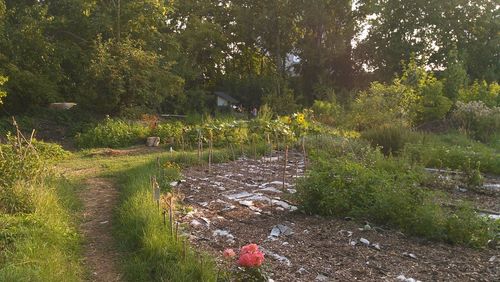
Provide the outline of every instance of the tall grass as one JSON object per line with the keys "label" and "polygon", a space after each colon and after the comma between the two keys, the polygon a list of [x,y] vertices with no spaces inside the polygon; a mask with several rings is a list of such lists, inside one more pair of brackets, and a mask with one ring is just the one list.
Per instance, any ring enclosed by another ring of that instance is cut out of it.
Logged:
{"label": "tall grass", "polygon": [[73,213],[79,205],[74,196],[75,185],[65,180],[59,179],[53,179],[46,182],[43,187],[36,187],[37,192],[32,194],[34,209],[32,213],[0,214],[0,281],[82,281],[84,273],[81,263],[80,254],[81,239],[77,232],[77,221]]}
{"label": "tall grass", "polygon": [[163,216],[153,199],[149,178],[157,170],[155,161],[151,163],[134,168],[120,174],[121,200],[117,212],[116,230],[117,240],[126,256],[123,269],[126,280],[133,281],[216,281],[217,271],[212,260],[196,252],[187,245],[184,253],[183,239],[177,240],[170,233],[168,226],[163,224]]}

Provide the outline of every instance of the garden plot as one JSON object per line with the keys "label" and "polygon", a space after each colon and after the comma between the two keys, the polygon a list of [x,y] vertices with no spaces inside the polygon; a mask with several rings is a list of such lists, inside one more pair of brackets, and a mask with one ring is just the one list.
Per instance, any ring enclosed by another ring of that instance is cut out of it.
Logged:
{"label": "garden plot", "polygon": [[465,200],[472,202],[476,209],[484,211],[488,211],[486,214],[493,218],[498,218],[500,214],[500,179],[498,176],[488,175],[484,175],[484,181],[480,186],[472,188],[465,184],[463,180],[463,173],[459,171],[446,170],[440,169],[427,168],[426,170],[430,173],[437,175],[437,179],[441,186],[446,188],[445,191],[450,195],[450,199],[454,202]]}
{"label": "garden plot", "polygon": [[275,281],[343,281],[362,280],[366,281],[410,279],[425,281],[445,280],[462,281],[466,280],[491,281],[500,275],[498,252],[494,250],[478,250],[409,238],[400,233],[354,222],[349,220],[331,219],[305,215],[298,212],[293,197],[295,180],[303,175],[304,163],[300,154],[290,153],[284,183],[283,178],[284,159],[275,157],[256,160],[242,158],[234,162],[212,165],[210,174],[207,167],[188,168],[184,173],[186,179],[175,188],[185,196],[184,202],[194,208],[179,219],[186,225],[191,244],[213,254],[221,265],[226,264],[222,259],[222,251],[226,248],[238,248],[249,243],[258,243],[266,255],[266,270]]}

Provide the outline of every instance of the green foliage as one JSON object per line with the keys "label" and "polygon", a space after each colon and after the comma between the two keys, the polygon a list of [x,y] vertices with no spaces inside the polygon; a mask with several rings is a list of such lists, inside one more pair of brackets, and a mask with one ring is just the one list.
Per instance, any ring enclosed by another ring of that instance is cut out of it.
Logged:
{"label": "green foliage", "polygon": [[281,114],[290,114],[296,111],[298,108],[294,94],[292,89],[287,86],[282,86],[278,85],[270,89],[262,98],[262,102],[270,107],[274,113]]}
{"label": "green foliage", "polygon": [[468,78],[464,63],[463,61],[456,60],[456,52],[452,52],[450,55],[450,61],[443,75],[444,79],[444,91],[446,96],[452,101],[456,101],[459,94],[459,90],[467,86],[468,82]]}
{"label": "green foliage", "polygon": [[401,78],[398,79],[401,83],[410,87],[415,91],[416,98],[411,105],[413,124],[418,125],[426,122],[443,119],[449,111],[451,109],[452,103],[450,99],[444,96],[444,86],[442,82],[436,79],[432,73],[426,71],[423,66],[418,65],[413,56],[409,62],[409,63],[403,67],[403,72]]}
{"label": "green foliage", "polygon": [[8,94],[4,91],[3,91],[2,87],[8,79],[5,77],[0,75],[0,106],[2,103],[2,98],[3,98]]}
{"label": "green foliage", "polygon": [[436,120],[440,120],[444,118],[452,107],[452,103],[450,99],[444,96],[443,88],[443,84],[435,79],[431,79],[426,81],[424,85],[420,86],[420,103],[416,120],[418,124]]}
{"label": "green foliage", "polygon": [[456,108],[453,113],[452,117],[457,126],[467,134],[472,137],[483,142],[490,142],[500,130],[500,107],[489,108],[482,101],[474,101],[466,103],[459,102],[456,103]]}
{"label": "green foliage", "polygon": [[[454,212],[441,207],[438,194],[428,191],[420,186],[426,177],[422,169],[411,165],[403,159],[385,158],[379,153],[368,148],[359,148],[358,152],[353,150],[344,154],[337,149],[329,147],[316,150],[313,160],[313,165],[306,178],[299,183],[297,199],[301,201],[302,208],[307,212],[330,216],[351,216],[398,228],[407,233],[435,240],[439,240],[480,247],[485,246],[495,235],[495,223],[482,219],[474,213]],[[471,225],[462,229],[458,228],[457,222],[467,222]],[[346,145],[336,145],[338,149]]]}
{"label": "green foliage", "polygon": [[469,139],[465,136],[457,134],[449,134],[447,135],[425,135],[419,142],[407,144],[404,150],[403,155],[413,161],[428,167],[458,169],[464,169],[464,165],[471,164],[474,166],[480,164],[479,168],[482,172],[487,173],[500,174],[500,156],[498,151],[478,142]]}
{"label": "green foliage", "polygon": [[[67,205],[72,205],[74,200],[72,196],[75,192],[75,185],[61,179],[51,179],[43,185],[37,185],[36,192],[30,195],[31,203],[34,207],[31,213],[5,214],[0,212],[0,272],[0,281],[81,281],[84,272],[80,256],[81,239],[77,231],[75,216],[71,214],[71,208]],[[28,183],[19,188],[26,190]]]}
{"label": "green foliage", "polygon": [[170,65],[164,62],[161,56],[153,52],[143,50],[138,43],[131,40],[126,40],[119,42],[111,41],[103,42],[99,39],[96,43],[96,53],[91,62],[90,72],[91,78],[90,82],[94,90],[93,97],[83,102],[92,107],[94,111],[111,114],[120,112],[127,108],[141,106],[153,108],[153,106],[162,102],[166,97],[176,95],[179,91],[183,81],[169,71]]}
{"label": "green foliage", "polygon": [[121,191],[121,200],[117,212],[117,240],[127,252],[127,256],[123,268],[126,279],[132,281],[215,281],[217,273],[215,266],[212,260],[196,252],[193,248],[186,246],[185,256],[183,255],[184,249],[182,240],[176,240],[174,236],[170,236],[167,226],[163,225],[161,213],[152,198],[149,181],[150,173],[155,171],[156,162],[147,165],[138,167],[122,173],[120,177]]}
{"label": "green foliage", "polygon": [[459,90],[458,95],[458,100],[462,102],[466,103],[474,101],[479,101],[483,103],[489,107],[500,107],[500,86],[497,82],[493,82],[489,84],[485,81],[481,81],[475,80],[473,84],[465,87]]}
{"label": "green foliage", "polygon": [[411,142],[415,142],[421,137],[416,133],[409,130],[409,129],[402,126],[394,125],[385,125],[373,128],[366,131],[362,132],[361,137],[369,141],[374,146],[380,146],[383,153],[387,155],[392,154],[396,154],[403,149],[406,143]]}
{"label": "green foliage", "polygon": [[370,128],[374,125],[380,125],[397,123],[404,125],[412,124],[414,112],[412,108],[418,100],[418,98],[413,89],[397,81],[390,85],[387,85],[376,82],[372,83],[369,89],[360,93],[352,105],[352,110],[350,120],[353,127],[362,130]]}
{"label": "green foliage", "polygon": [[336,126],[340,125],[343,121],[343,117],[344,113],[342,107],[335,101],[329,101],[315,100],[311,108],[317,120],[322,123],[331,126]]}
{"label": "green foliage", "polygon": [[145,141],[149,130],[147,127],[137,123],[127,122],[122,120],[107,118],[104,122],[97,124],[97,126],[83,133],[76,135],[76,145],[82,148],[109,147],[112,148],[124,147],[134,145]]}

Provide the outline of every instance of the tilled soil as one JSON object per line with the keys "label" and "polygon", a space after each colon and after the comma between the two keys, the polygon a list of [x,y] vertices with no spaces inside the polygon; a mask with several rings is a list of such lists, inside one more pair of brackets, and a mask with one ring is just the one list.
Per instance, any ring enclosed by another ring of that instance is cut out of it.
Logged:
{"label": "tilled soil", "polygon": [[496,281],[500,275],[500,251],[491,249],[477,250],[470,248],[426,241],[408,237],[396,231],[372,227],[368,231],[362,224],[347,220],[304,215],[296,211],[293,201],[294,181],[303,174],[304,163],[299,154],[290,154],[285,179],[285,185],[283,185],[284,158],[265,158],[260,160],[242,159],[233,162],[213,165],[209,174],[207,167],[196,167],[187,169],[184,173],[186,181],[179,184],[176,189],[185,195],[185,202],[193,207],[193,211],[179,219],[190,226],[188,231],[191,243],[197,247],[213,253],[222,264],[222,251],[226,248],[238,248],[249,243],[257,243],[265,251],[267,271],[274,281],[396,281],[398,276],[423,281]]}

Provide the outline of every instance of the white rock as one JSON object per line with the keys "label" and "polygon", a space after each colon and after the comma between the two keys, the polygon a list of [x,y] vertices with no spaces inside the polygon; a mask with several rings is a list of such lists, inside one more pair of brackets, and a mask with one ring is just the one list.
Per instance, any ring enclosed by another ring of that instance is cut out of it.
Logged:
{"label": "white rock", "polygon": [[231,200],[239,199],[249,197],[253,195],[254,194],[252,194],[248,192],[245,191],[243,192],[227,195],[225,195],[225,197]]}
{"label": "white rock", "polygon": [[194,219],[190,222],[190,224],[191,226],[196,228],[197,227],[201,226],[202,225],[198,220]]}
{"label": "white rock", "polygon": [[368,240],[364,238],[360,238],[360,242],[366,245],[367,246],[371,245],[370,244],[369,240]]}
{"label": "white rock", "polygon": [[213,234],[214,237],[218,236],[223,237],[227,237],[229,239],[234,239],[234,237],[229,231],[225,230],[218,229],[214,231]]}
{"label": "white rock", "polygon": [[372,244],[371,246],[376,249],[380,251],[381,249],[379,243],[374,243],[376,244]]}
{"label": "white rock", "polygon": [[315,279],[315,281],[329,281],[329,278],[326,276],[322,274],[318,274]]}
{"label": "white rock", "polygon": [[303,274],[309,272],[304,268],[302,267],[296,271],[298,273],[302,275]]}
{"label": "white rock", "polygon": [[489,260],[489,262],[494,262],[496,260],[496,256],[492,256]]}

